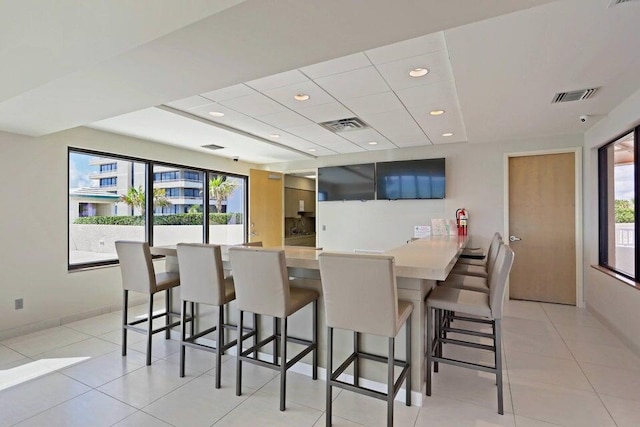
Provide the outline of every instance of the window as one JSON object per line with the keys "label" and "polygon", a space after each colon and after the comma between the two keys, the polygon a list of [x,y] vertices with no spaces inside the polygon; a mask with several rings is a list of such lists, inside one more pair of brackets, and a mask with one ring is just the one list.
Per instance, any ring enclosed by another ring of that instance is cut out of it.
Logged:
{"label": "window", "polygon": [[101,172],[116,171],[117,169],[117,163],[110,163],[108,164],[101,164],[99,170]]}
{"label": "window", "polygon": [[201,189],[193,188],[185,188],[184,191],[184,195],[185,199],[187,197],[194,198],[201,197]]}
{"label": "window", "polygon": [[[217,172],[86,150],[69,148],[68,157],[69,206],[68,210],[69,224],[68,266],[70,270],[117,263],[114,241],[119,240],[130,240],[147,241],[152,245],[167,245],[182,242],[209,242],[221,244],[236,244],[246,241],[247,230],[244,219],[246,215],[247,177],[222,174]],[[104,171],[118,176],[99,178]],[[151,189],[146,184],[151,176],[154,180]],[[152,205],[147,216],[146,211],[148,205]]]}
{"label": "window", "polygon": [[198,172],[186,171],[184,171],[183,176],[184,179],[187,180],[199,181],[200,180],[200,176]]}
{"label": "window", "polygon": [[101,178],[99,181],[99,186],[102,187],[110,187],[117,186],[117,177],[112,177],[108,178]]}
{"label": "window", "polygon": [[638,269],[639,252],[636,243],[640,231],[634,204],[638,197],[637,177],[637,167],[638,133],[639,127],[632,131],[601,147],[598,154],[599,170],[599,264],[622,275],[634,280],[640,276]]}

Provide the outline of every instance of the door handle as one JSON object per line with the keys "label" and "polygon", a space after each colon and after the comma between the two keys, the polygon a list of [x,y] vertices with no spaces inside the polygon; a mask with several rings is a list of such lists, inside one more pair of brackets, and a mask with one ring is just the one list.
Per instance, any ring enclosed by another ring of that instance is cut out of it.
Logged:
{"label": "door handle", "polygon": [[522,239],[516,236],[512,235],[510,236],[509,237],[509,241],[512,242],[521,241]]}

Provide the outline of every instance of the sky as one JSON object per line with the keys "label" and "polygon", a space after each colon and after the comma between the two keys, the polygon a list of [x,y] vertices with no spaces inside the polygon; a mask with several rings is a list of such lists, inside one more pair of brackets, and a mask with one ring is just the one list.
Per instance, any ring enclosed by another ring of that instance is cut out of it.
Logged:
{"label": "sky", "polygon": [[71,189],[91,187],[93,183],[88,177],[90,173],[96,171],[96,167],[88,165],[91,157],[84,154],[71,152],[69,159],[69,188]]}
{"label": "sky", "polygon": [[634,182],[633,165],[622,165],[620,166],[616,166],[614,170],[615,180],[614,186],[615,188],[615,200],[631,200],[634,196]]}

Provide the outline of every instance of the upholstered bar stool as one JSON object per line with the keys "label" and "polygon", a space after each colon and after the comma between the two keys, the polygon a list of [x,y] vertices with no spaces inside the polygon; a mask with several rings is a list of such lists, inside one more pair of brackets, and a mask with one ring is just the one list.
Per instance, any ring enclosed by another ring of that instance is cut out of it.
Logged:
{"label": "upholstered bar stool", "polygon": [[[449,274],[446,280],[438,282],[438,285],[448,287],[468,290],[489,293],[489,282],[488,278],[470,275],[460,274]],[[490,274],[494,268],[499,248],[503,243],[501,239],[497,239],[496,244],[491,246],[491,257],[486,265],[487,273]]]}
{"label": "upholstered bar stool", "polygon": [[494,234],[494,237],[487,253],[487,260],[486,264],[478,265],[457,262],[449,274],[457,274],[469,276],[474,276],[487,278],[489,274],[489,267],[493,265],[498,252],[498,248],[503,242],[500,234],[496,239]]}
{"label": "upholstered bar stool", "polygon": [[[328,332],[327,365],[326,425],[330,427],[332,420],[332,388],[336,387],[383,400],[387,402],[387,426],[393,426],[393,401],[402,384],[406,379],[406,405],[411,406],[411,315],[413,307],[411,302],[398,300],[394,261],[393,257],[377,255],[345,254],[323,252],[319,255],[320,271]],[[367,359],[387,364],[387,393],[379,392],[359,385],[359,359]],[[354,331],[354,351],[334,372],[333,368],[333,328]],[[361,351],[359,344],[361,333],[382,336],[388,338],[388,357],[381,356]],[[395,360],[395,338],[403,325],[406,325],[406,361]],[[337,379],[353,362],[354,366],[354,383],[350,384]],[[397,380],[394,380],[394,366],[400,366],[402,370]]]}
{"label": "upholstered bar stool", "polygon": [[[502,353],[501,352],[501,322],[506,284],[513,261],[513,251],[507,245],[500,245],[495,265],[489,278],[489,294],[467,290],[440,286],[433,290],[426,299],[427,313],[426,392],[427,396],[431,396],[431,366],[442,363],[496,374],[498,406],[498,414],[503,414]],[[444,357],[442,349],[443,344],[450,344],[491,351],[494,353],[494,366],[490,366]],[[488,333],[444,326],[442,320],[442,311],[456,312],[454,319],[485,323],[491,325],[493,331]],[[457,339],[446,338],[446,332],[449,332],[492,339],[494,345],[489,345]],[[466,314],[476,317],[464,317],[459,314]]]}
{"label": "upholstered bar stool", "polygon": [[[177,253],[180,270],[180,294],[182,302],[182,331],[180,361],[180,377],[185,377],[185,360],[186,346],[216,353],[216,371],[215,388],[221,388],[221,374],[222,356],[227,349],[236,345],[237,340],[224,343],[224,329],[237,329],[236,325],[226,324],[224,320],[225,306],[236,298],[233,279],[230,275],[225,278],[220,245],[179,243],[177,247]],[[191,317],[195,317],[195,304],[204,304],[218,307],[218,320],[216,325],[198,333],[194,333],[194,322],[191,322],[191,331],[187,337],[186,322],[187,303],[190,303],[190,311]],[[216,331],[216,348],[196,342],[201,338]],[[255,329],[243,328],[242,340],[256,335]],[[256,320],[254,315],[254,326]]]}
{"label": "upholstered bar stool", "polygon": [[[244,311],[274,317],[274,333],[251,347],[243,350],[240,342],[237,349],[236,395],[241,396],[242,361],[279,371],[280,375],[280,410],[285,411],[286,389],[286,371],[312,351],[312,378],[317,380],[317,328],[318,312],[317,301],[320,294],[314,290],[290,286],[284,250],[246,247],[231,247],[228,252],[234,278],[237,304],[239,311],[239,325],[242,325]],[[311,303],[313,304],[312,341],[288,336],[287,327],[288,317]],[[272,363],[257,359],[257,351],[268,343],[273,343],[273,356]],[[288,361],[287,357],[287,341],[304,345],[304,349]],[[280,362],[278,365],[278,343],[279,345]],[[277,326],[278,321],[281,326],[278,335]],[[254,353],[253,357],[248,354]]]}
{"label": "upholstered bar stool", "polygon": [[[171,312],[171,289],[180,285],[180,278],[178,273],[168,272],[156,274],[153,265],[148,242],[126,241],[116,241],[115,244],[121,270],[123,290],[123,315],[122,338],[122,355],[126,357],[127,349],[127,330],[147,334],[146,366],[151,365],[152,347],[152,338],[153,334],[164,331],[166,340],[170,338],[170,328],[180,325],[180,321],[171,323],[171,316],[180,317],[180,314]],[[149,295],[148,318],[128,322],[128,296],[129,290]],[[154,315],[153,310],[155,293],[166,291],[165,306],[165,312]],[[164,316],[166,320],[164,327],[153,329],[153,320]],[[144,322],[148,322],[146,330],[136,326]],[[191,317],[186,320],[191,322]]]}
{"label": "upholstered bar stool", "polygon": [[[467,249],[464,249],[457,262],[459,264],[468,264],[482,266],[486,265],[488,261],[487,256],[493,246],[494,247],[499,242],[503,241],[502,237],[500,233],[496,232],[493,236],[486,254],[479,248],[481,255],[471,255],[467,252]],[[471,253],[479,253],[472,249],[471,249]]]}

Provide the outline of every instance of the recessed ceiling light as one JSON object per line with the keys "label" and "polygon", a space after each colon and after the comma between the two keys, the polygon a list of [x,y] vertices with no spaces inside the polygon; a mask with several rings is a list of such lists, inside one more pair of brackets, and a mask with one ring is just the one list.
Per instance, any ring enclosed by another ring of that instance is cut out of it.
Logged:
{"label": "recessed ceiling light", "polygon": [[312,175],[304,175],[305,178],[314,179],[316,178],[316,175],[314,174],[310,174]]}
{"label": "recessed ceiling light", "polygon": [[314,148],[309,148],[308,151],[311,152],[316,152],[316,149]]}
{"label": "recessed ceiling light", "polygon": [[301,101],[305,101],[311,98],[310,97],[308,94],[299,93],[301,94],[296,94],[294,97],[295,100]]}
{"label": "recessed ceiling light", "polygon": [[269,137],[276,139],[274,138],[278,138],[281,136],[278,134],[270,134]]}
{"label": "recessed ceiling light", "polygon": [[426,68],[415,68],[409,72],[409,75],[412,77],[420,77],[424,76],[429,73],[429,70]]}
{"label": "recessed ceiling light", "polygon": [[223,117],[224,115],[224,113],[215,111],[213,111],[209,112],[210,115],[214,117]]}
{"label": "recessed ceiling light", "polygon": [[448,133],[443,133],[442,136],[445,137],[449,137],[454,135],[454,133],[450,132],[446,132]]}
{"label": "recessed ceiling light", "polygon": [[433,116],[436,116],[444,114],[446,112],[443,110],[431,110],[429,114]]}
{"label": "recessed ceiling light", "polygon": [[372,141],[367,144],[372,145],[376,145],[379,143],[375,141]]}

